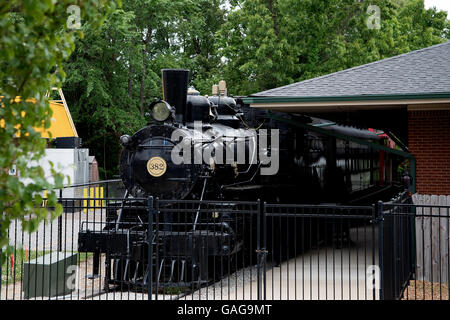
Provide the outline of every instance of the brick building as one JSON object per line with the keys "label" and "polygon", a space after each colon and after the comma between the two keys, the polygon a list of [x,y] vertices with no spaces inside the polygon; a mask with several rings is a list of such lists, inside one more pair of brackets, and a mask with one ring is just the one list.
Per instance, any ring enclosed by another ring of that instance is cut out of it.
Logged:
{"label": "brick building", "polygon": [[409,150],[415,156],[417,163],[416,175],[417,183],[417,189],[421,194],[440,195],[450,195],[450,110],[428,110],[424,111],[412,111],[408,112],[409,133]]}
{"label": "brick building", "polygon": [[413,190],[419,195],[441,196],[439,202],[439,197],[422,197],[426,203],[437,202],[444,204],[446,199],[450,199],[450,41],[438,45],[312,79],[250,95],[243,100],[253,107],[285,112],[311,115],[357,126],[382,129],[399,142],[404,152],[411,155],[414,163],[411,167],[414,183]]}

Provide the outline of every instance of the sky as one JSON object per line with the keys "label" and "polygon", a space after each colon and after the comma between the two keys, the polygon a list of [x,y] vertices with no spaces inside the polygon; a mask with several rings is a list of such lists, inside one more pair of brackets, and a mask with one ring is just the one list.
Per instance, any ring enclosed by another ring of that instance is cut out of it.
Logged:
{"label": "sky", "polygon": [[446,11],[449,13],[449,16],[448,16],[450,19],[450,0],[425,0],[425,7],[427,8],[431,8],[435,6],[438,9]]}

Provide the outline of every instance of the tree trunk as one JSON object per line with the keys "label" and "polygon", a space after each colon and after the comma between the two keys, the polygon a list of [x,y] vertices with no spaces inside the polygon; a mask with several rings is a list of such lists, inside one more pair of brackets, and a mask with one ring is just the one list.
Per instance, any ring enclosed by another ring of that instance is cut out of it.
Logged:
{"label": "tree trunk", "polygon": [[134,71],[133,67],[130,62],[129,72],[128,89],[128,94],[131,99],[132,97],[132,91],[133,77]]}
{"label": "tree trunk", "polygon": [[143,57],[143,65],[141,77],[140,88],[140,100],[139,104],[140,110],[141,115],[144,116],[144,93],[145,85],[144,87],[146,69],[145,62],[145,50],[144,48]]}
{"label": "tree trunk", "polygon": [[145,85],[146,65],[146,61],[147,47],[151,37],[152,31],[151,29],[148,29],[146,35],[146,36],[143,40],[144,47],[142,51],[143,66],[142,70],[140,86],[140,100],[139,104],[140,112],[143,117],[145,112],[144,107],[144,93]]}
{"label": "tree trunk", "polygon": [[270,12],[272,16],[273,25],[275,34],[278,38],[279,34],[279,31],[278,18],[276,10],[273,6],[274,6],[274,0],[267,0],[266,3],[267,7]]}

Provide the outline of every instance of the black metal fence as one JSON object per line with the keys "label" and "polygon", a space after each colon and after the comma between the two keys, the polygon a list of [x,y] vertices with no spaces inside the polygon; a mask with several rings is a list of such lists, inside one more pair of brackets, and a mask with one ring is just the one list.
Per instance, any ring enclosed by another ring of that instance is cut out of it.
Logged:
{"label": "black metal fence", "polygon": [[445,206],[413,204],[411,200],[401,196],[388,203],[380,204],[379,209],[384,224],[383,233],[380,237],[383,239],[382,251],[382,298],[388,300],[393,299],[416,300],[449,300],[450,294],[450,259],[449,255],[450,239],[450,206]]}
{"label": "black metal fence", "polygon": [[62,216],[48,224],[41,223],[35,233],[29,234],[23,230],[20,221],[15,221],[10,227],[8,233],[12,250],[8,253],[8,261],[1,267],[0,300],[45,299],[78,300],[89,299],[98,300],[219,299],[258,299],[256,283],[261,284],[257,279],[258,267],[256,251],[260,248],[258,241],[261,211],[259,202],[168,201],[148,199],[94,198],[61,198],[60,202],[64,208]]}
{"label": "black metal fence", "polygon": [[[106,200],[102,198],[72,198],[59,200],[64,208],[62,215],[50,223],[41,223],[36,232],[30,234],[22,229],[20,221],[14,221],[11,225],[8,232],[12,249],[8,253],[8,259],[1,269],[0,299],[11,299],[15,300],[30,299],[60,299],[69,300],[88,299],[98,297],[100,293],[106,293],[100,299],[147,299],[147,295],[141,292],[132,291],[125,287],[114,288],[112,293],[108,293],[108,271],[112,269],[109,249],[114,250],[119,242],[117,238],[123,235],[115,232],[114,216],[123,208],[131,209],[135,207],[134,203],[124,203],[122,198],[111,198]],[[90,240],[91,248],[83,247],[80,242],[81,238]]]}
{"label": "black metal fence", "polygon": [[153,272],[155,299],[219,300],[252,299],[258,299],[259,278],[261,263],[258,263],[258,256],[257,252],[260,248],[260,231],[261,219],[259,202],[176,201],[156,200],[151,229],[153,230]]}
{"label": "black metal fence", "polygon": [[382,286],[381,293],[382,298],[386,300],[401,299],[404,291],[408,286],[410,281],[414,275],[414,265],[413,261],[414,257],[414,216],[411,215],[411,199],[401,195],[384,205],[381,201],[378,206],[379,219],[383,226],[380,230],[380,259],[382,262],[383,271],[381,277]]}
{"label": "black metal fence", "polygon": [[404,195],[390,202],[369,206],[303,205],[231,201],[180,201],[151,199],[132,199],[97,197],[94,190],[94,197],[60,198],[65,213],[49,224],[42,223],[32,235],[23,231],[20,222],[12,223],[8,232],[11,248],[6,263],[1,266],[0,300],[39,299],[159,300],[273,300],[310,300],[449,299],[450,260],[449,255],[450,207],[415,205]]}
{"label": "black metal fence", "polygon": [[374,207],[352,207],[336,206],[278,205],[266,204],[264,209],[266,225],[264,238],[269,252],[267,266],[269,270],[265,275],[265,282],[266,288],[264,297],[268,299],[297,300],[370,300],[379,298],[376,288],[372,281],[377,263],[377,241],[376,232],[377,224]]}

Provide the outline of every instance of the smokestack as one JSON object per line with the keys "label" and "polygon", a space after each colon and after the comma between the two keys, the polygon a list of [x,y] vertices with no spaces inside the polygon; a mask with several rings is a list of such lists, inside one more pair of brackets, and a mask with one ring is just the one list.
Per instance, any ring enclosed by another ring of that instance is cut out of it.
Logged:
{"label": "smokestack", "polygon": [[177,69],[162,69],[162,76],[163,100],[169,103],[176,111],[176,121],[185,124],[186,118],[186,106],[187,96],[189,77],[189,70]]}

